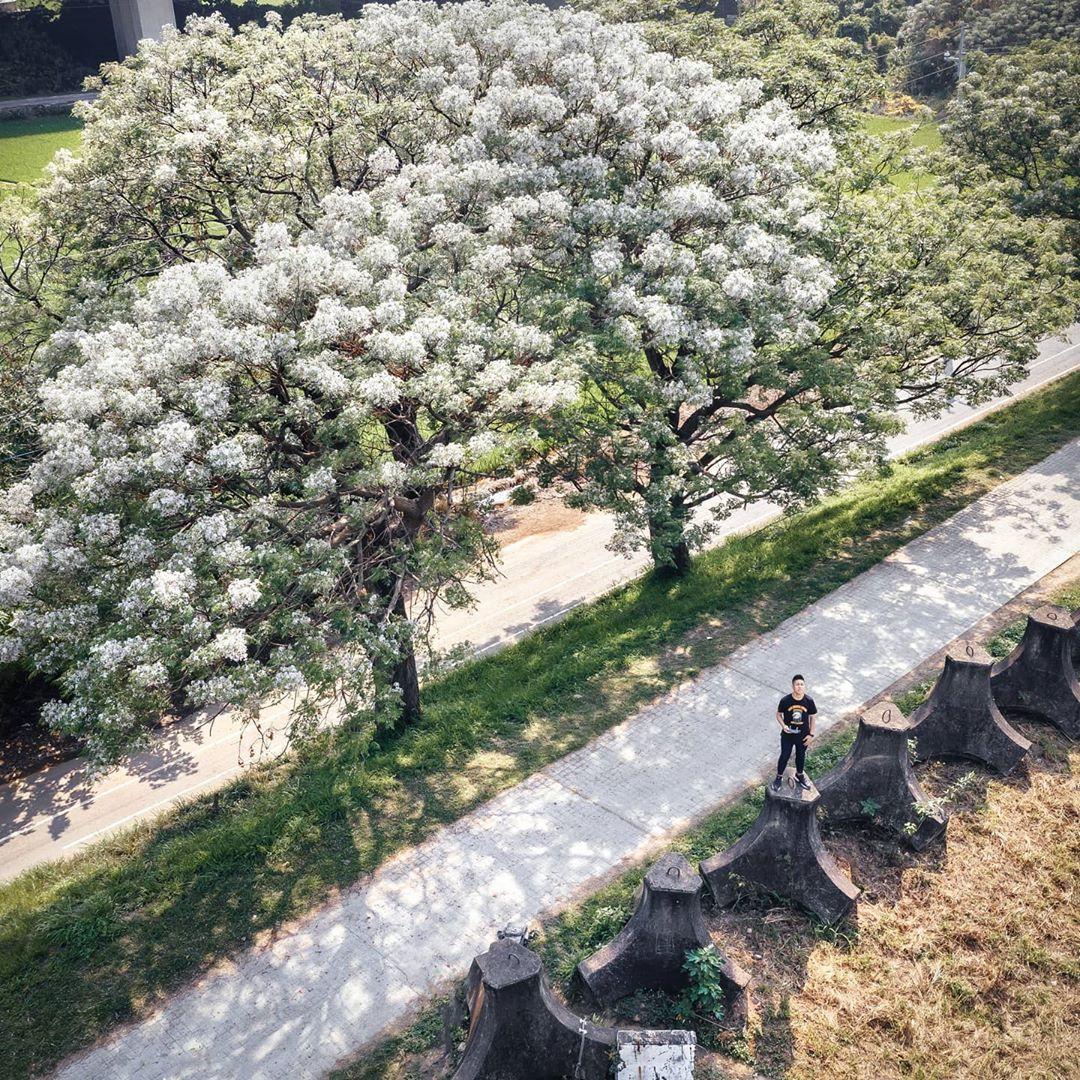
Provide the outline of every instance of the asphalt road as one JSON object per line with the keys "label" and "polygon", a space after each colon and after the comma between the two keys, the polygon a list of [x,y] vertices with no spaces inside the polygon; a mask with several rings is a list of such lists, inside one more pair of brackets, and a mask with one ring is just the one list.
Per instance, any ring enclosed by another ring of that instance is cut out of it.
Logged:
{"label": "asphalt road", "polygon": [[[72,855],[82,845],[110,831],[143,819],[177,800],[215,788],[267,751],[226,714],[211,722],[197,717],[170,725],[154,749],[134,756],[125,766],[105,776],[91,777],[79,759],[65,762],[11,784],[0,785],[0,881],[39,863]],[[526,537],[503,547],[499,578],[475,588],[476,607],[469,611],[440,611],[436,626],[437,641],[443,648],[470,642],[479,654],[493,651],[644,571],[647,561],[642,555],[629,559],[606,550],[615,528],[607,514],[590,514],[576,528]],[[1080,323],[1069,330],[1069,339],[1055,338],[1045,341],[1027,379],[1015,388],[1014,397],[1035,389],[1080,366]],[[939,418],[912,423],[906,432],[892,441],[891,450],[898,454],[932,440],[1001,406],[1007,399],[976,409],[961,405]],[[754,527],[777,515],[777,509],[762,505],[734,515],[725,522],[722,536]],[[282,732],[288,711],[281,706],[264,714],[264,727]],[[280,734],[268,752],[278,752],[284,741]]]}

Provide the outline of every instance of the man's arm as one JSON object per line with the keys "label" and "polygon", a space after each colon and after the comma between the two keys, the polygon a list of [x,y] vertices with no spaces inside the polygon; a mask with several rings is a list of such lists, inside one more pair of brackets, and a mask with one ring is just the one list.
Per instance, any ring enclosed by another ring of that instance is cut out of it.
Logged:
{"label": "man's arm", "polygon": [[814,737],[815,718],[817,713],[816,704],[811,701],[811,705],[807,713],[807,726],[808,728],[806,738],[810,739]]}

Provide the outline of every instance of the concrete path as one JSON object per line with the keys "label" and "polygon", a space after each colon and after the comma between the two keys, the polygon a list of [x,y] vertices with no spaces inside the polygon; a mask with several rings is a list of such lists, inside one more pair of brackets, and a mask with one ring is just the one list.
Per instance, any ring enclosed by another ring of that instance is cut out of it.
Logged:
{"label": "concrete path", "polygon": [[819,703],[823,731],[1080,550],[1080,443],[1079,438],[1036,467],[1000,487],[868,571],[607,733],[396,858],[294,931],[173,997],[159,1014],[61,1067],[62,1078],[153,1080],[317,1077],[370,1040],[433,987],[465,972],[469,961],[506,922],[525,920],[565,901],[623,860],[647,853],[662,836],[705,813],[764,772],[776,751],[775,704],[795,669],[807,673],[809,691]]}
{"label": "concrete path", "polygon": [[[67,856],[107,832],[156,813],[173,802],[213,789],[237,774],[249,760],[253,735],[226,714],[211,724],[187,721],[170,726],[152,750],[137,754],[107,777],[89,778],[80,760],[60,763],[13,784],[0,785],[0,880],[7,879],[38,863]],[[440,611],[435,630],[443,647],[471,642],[479,653],[494,651],[643,572],[648,564],[644,554],[628,559],[605,549],[616,529],[610,514],[589,514],[575,529],[530,536],[502,548],[499,578],[476,588],[476,607],[470,611]],[[893,454],[901,454],[1008,403],[1007,398],[974,409],[962,404],[936,419],[915,421],[890,444]],[[1045,341],[1027,379],[1016,388],[1013,396],[1028,393],[1080,365],[1080,345],[1055,337]],[[715,541],[762,524],[780,512],[770,505],[756,505],[728,519]],[[286,728],[287,708],[265,712],[262,726]],[[1080,325],[1069,332],[1080,338]]]}
{"label": "concrete path", "polygon": [[15,116],[29,112],[34,113],[59,112],[65,111],[78,100],[92,100],[97,97],[97,91],[89,91],[0,99],[0,118]]}

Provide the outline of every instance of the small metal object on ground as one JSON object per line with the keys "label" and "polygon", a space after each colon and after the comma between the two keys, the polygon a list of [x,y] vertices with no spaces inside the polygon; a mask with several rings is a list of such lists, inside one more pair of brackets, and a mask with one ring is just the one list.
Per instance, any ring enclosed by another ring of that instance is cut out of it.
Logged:
{"label": "small metal object on ground", "polygon": [[738,899],[745,883],[797,903],[828,923],[837,922],[850,911],[860,891],[843,872],[822,844],[816,813],[820,796],[813,784],[808,791],[784,786],[777,792],[769,784],[765,790],[765,803],[757,819],[745,835],[727,850],[709,858],[701,864],[701,871],[718,905],[725,906]]}
{"label": "small metal object on ground", "polygon": [[[684,968],[687,951],[708,946],[712,941],[701,911],[703,883],[699,873],[680,855],[671,851],[662,856],[644,876],[635,911],[617,936],[577,966],[576,980],[586,1001],[594,1007],[604,1007],[638,991],[660,990],[674,995],[686,988],[690,979]],[[746,1019],[745,991],[750,975],[727,957],[721,975],[725,997],[725,1010],[732,1027],[744,1027]]]}
{"label": "small metal object on ground", "polygon": [[835,822],[876,820],[890,829],[915,850],[921,850],[945,831],[947,816],[932,804],[916,778],[909,760],[908,740],[913,729],[894,702],[884,701],[861,714],[855,741],[843,760],[819,781],[820,803],[826,821]]}
{"label": "small metal object on ground", "polygon": [[696,1039],[693,1031],[621,1031],[617,1031],[617,1077],[621,1080],[692,1080]]}
{"label": "small metal object on ground", "polygon": [[497,932],[497,940],[506,940],[513,941],[522,946],[527,946],[532,937],[532,933],[527,924],[518,925],[512,924],[508,924],[505,928]]}
{"label": "small metal object on ground", "polygon": [[982,646],[963,640],[948,650],[941,675],[927,698],[911,716],[911,736],[915,741],[915,756],[920,760],[938,757],[958,757],[974,760],[1006,776],[1026,756],[1031,743],[1010,725],[995,703],[991,688],[992,659]]}
{"label": "small metal object on ground", "polygon": [[991,684],[994,700],[999,708],[1030,714],[1054,725],[1071,740],[1080,740],[1080,687],[1072,657],[1074,622],[1072,615],[1064,608],[1046,605],[1029,615],[1023,638],[1010,655],[994,665],[991,674]]}

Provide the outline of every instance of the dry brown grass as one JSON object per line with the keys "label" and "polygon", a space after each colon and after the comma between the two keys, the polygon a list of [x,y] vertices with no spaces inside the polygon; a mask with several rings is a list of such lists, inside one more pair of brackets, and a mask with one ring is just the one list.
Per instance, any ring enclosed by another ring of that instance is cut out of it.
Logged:
{"label": "dry brown grass", "polygon": [[[755,1068],[735,1066],[727,1056],[702,1055],[719,1076],[769,1075],[844,1080],[887,1080],[894,1077],[1032,1080],[1080,1076],[1080,752],[1043,725],[1020,725],[1035,743],[1029,764],[1007,781],[982,775],[956,799],[946,845],[917,856],[901,854],[888,839],[869,830],[836,829],[825,840],[864,890],[854,937],[816,935],[808,920],[792,912],[752,906],[712,917],[713,932],[755,974],[754,1013],[749,1041]],[[937,764],[923,772],[924,785],[940,794],[968,770],[964,766]]]}

